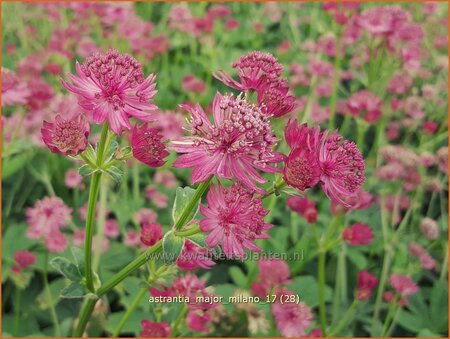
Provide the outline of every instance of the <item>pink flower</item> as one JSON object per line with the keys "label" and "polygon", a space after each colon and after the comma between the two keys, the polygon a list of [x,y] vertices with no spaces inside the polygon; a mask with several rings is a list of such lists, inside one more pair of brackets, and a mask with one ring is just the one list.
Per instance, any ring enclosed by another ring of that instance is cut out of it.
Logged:
{"label": "pink flower", "polygon": [[46,237],[45,241],[45,245],[50,252],[54,252],[59,253],[64,252],[68,244],[66,236],[62,233],[58,231],[53,231]]}
{"label": "pink flower", "polygon": [[[313,315],[310,308],[303,301],[298,304],[294,303],[286,303],[282,304],[278,302],[273,303],[271,308],[277,328],[283,337],[304,337],[306,334],[306,330],[312,325],[314,316]],[[277,295],[283,295],[294,294],[290,291],[286,290],[280,290]]]}
{"label": "pink flower", "polygon": [[230,31],[233,30],[237,29],[240,25],[240,21],[236,19],[230,19],[225,22],[225,29]]}
{"label": "pink flower", "polygon": [[80,247],[84,245],[85,235],[85,230],[83,229],[77,229],[79,230],[75,230],[73,234],[73,244]]}
{"label": "pink flower", "polygon": [[170,333],[170,325],[166,321],[159,323],[154,322],[147,320],[142,320],[141,322],[142,330],[140,333],[141,338],[142,337],[169,337]]}
{"label": "pink flower", "polygon": [[241,96],[236,97],[232,95],[222,96],[218,92],[212,105],[213,116],[216,123],[211,123],[206,114],[199,105],[194,106],[183,105],[192,114],[192,137],[185,137],[171,143],[170,149],[180,153],[186,153],[178,158],[174,163],[174,167],[183,168],[194,167],[191,178],[193,183],[205,181],[212,175],[229,179],[236,178],[246,186],[263,194],[264,190],[258,188],[254,182],[264,183],[265,179],[256,171],[257,169],[267,172],[275,172],[279,170],[267,164],[280,161],[284,158],[281,154],[270,150],[275,144],[275,138],[267,116],[256,106],[245,101]]}
{"label": "pink flower", "polygon": [[38,200],[32,208],[28,208],[26,211],[27,222],[29,226],[27,233],[27,236],[31,239],[36,239],[48,237],[50,233],[57,231],[62,227],[67,225],[70,222],[71,218],[72,209],[66,206],[60,198],[55,196],[53,197],[45,197],[41,200]]}
{"label": "pink flower", "polygon": [[369,225],[360,223],[356,223],[349,227],[345,228],[342,234],[343,239],[349,244],[354,246],[363,245],[367,245],[371,243],[373,239],[373,232]]}
{"label": "pink flower", "polygon": [[369,8],[365,9],[357,18],[357,24],[365,30],[370,33],[374,35],[383,35],[387,36],[393,33],[408,17],[407,12],[398,6],[376,6]]}
{"label": "pink flower", "polygon": [[13,272],[18,273],[24,269],[36,263],[36,256],[32,252],[24,250],[20,251],[16,251],[14,255],[15,263],[12,269]]}
{"label": "pink flower", "polygon": [[347,197],[343,197],[349,207],[345,207],[339,204],[332,202],[331,206],[332,212],[335,215],[341,212],[346,212],[350,210],[359,210],[366,209],[370,208],[374,200],[374,196],[368,192],[367,192],[360,188],[355,195]]}
{"label": "pink flower", "polygon": [[291,282],[289,279],[290,277],[290,271],[289,267],[285,261],[277,259],[260,259],[258,263],[259,270],[260,272],[258,276],[260,280],[259,282],[252,284],[252,289],[255,294],[263,299],[272,290],[273,294],[282,286]]}
{"label": "pink flower", "polygon": [[347,106],[351,114],[355,116],[359,116],[363,117],[366,121],[371,122],[375,122],[381,117],[382,113],[381,109],[383,104],[382,100],[367,90],[363,90],[354,94],[349,98],[347,102]]}
{"label": "pink flower", "polygon": [[105,54],[95,53],[86,59],[83,65],[76,64],[76,69],[78,76],[68,75],[72,83],[62,82],[65,87],[78,95],[80,106],[85,110],[92,113],[94,122],[102,125],[108,119],[111,128],[114,132],[120,135],[123,129],[130,130],[129,116],[144,121],[150,121],[153,117],[153,112],[157,109],[155,105],[149,101],[156,93],[154,81],[156,77],[152,74],[145,79],[139,62],[127,54],[120,54],[115,50],[110,50]]}
{"label": "pink flower", "polygon": [[71,119],[65,120],[59,115],[56,116],[54,124],[46,121],[43,122],[43,126],[41,130],[43,141],[53,153],[60,153],[66,155],[77,155],[85,150],[88,142],[88,137],[90,133],[90,127],[84,115],[81,114]]}
{"label": "pink flower", "polygon": [[299,214],[299,215],[303,216],[308,223],[315,223],[318,215],[315,202],[305,197],[289,196],[287,202],[288,207]]}
{"label": "pink flower", "polygon": [[82,177],[78,172],[77,170],[71,169],[67,171],[65,175],[65,184],[68,188],[72,188],[73,189],[79,187],[82,183]]}
{"label": "pink flower", "polygon": [[176,177],[171,171],[167,170],[162,170],[156,172],[153,179],[155,183],[162,185],[169,188],[173,188],[178,186],[178,182]]}
{"label": "pink flower", "polygon": [[133,130],[131,138],[131,143],[133,155],[136,159],[146,164],[151,167],[159,167],[163,166],[165,162],[164,158],[168,156],[169,154],[161,140],[162,140],[162,136],[157,129],[148,127],[149,125],[145,124],[140,127],[136,125]]}
{"label": "pink flower", "polygon": [[189,240],[186,240],[182,251],[176,262],[178,267],[184,270],[193,270],[198,268],[209,269],[215,265],[214,261],[210,259],[211,254],[209,250],[200,246]]}
{"label": "pink flower", "polygon": [[232,66],[236,71],[240,79],[240,82],[238,82],[225,72],[221,70],[213,74],[214,77],[228,86],[241,91],[258,90],[267,83],[277,79],[281,76],[283,68],[281,64],[279,64],[276,58],[269,53],[263,53],[259,51],[254,51],[243,56],[237,61],[232,64]]}
{"label": "pink flower", "polygon": [[422,233],[426,238],[431,240],[435,240],[439,238],[440,230],[438,223],[434,220],[428,217],[424,217],[426,218],[423,218],[420,224],[420,229]]}
{"label": "pink flower", "polygon": [[365,179],[364,174],[365,165],[363,157],[355,144],[347,140],[343,140],[342,136],[334,132],[329,136],[327,131],[321,133],[319,128],[313,129],[308,127],[306,124],[298,125],[296,120],[290,120],[285,129],[286,142],[291,149],[291,151],[285,163],[284,174],[285,181],[290,185],[302,191],[315,185],[320,181],[322,188],[328,197],[335,203],[341,204],[345,207],[351,207],[345,198],[355,196],[359,190]]}
{"label": "pink flower", "polygon": [[120,232],[120,227],[118,221],[114,219],[107,219],[105,222],[105,229],[104,231],[106,236],[110,238],[116,238],[119,236]]}
{"label": "pink flower", "polygon": [[441,172],[448,174],[448,157],[449,151],[447,146],[443,146],[437,151],[437,155],[438,167]]}
{"label": "pink flower", "polygon": [[152,223],[156,222],[157,218],[157,214],[153,210],[146,208],[140,208],[134,215],[134,219],[140,224],[148,223]]}
{"label": "pink flower", "polygon": [[280,80],[273,81],[262,86],[261,85],[257,92],[258,94],[258,104],[266,114],[272,117],[280,117],[294,110],[296,105],[296,98],[289,94],[289,88],[286,80]]}
{"label": "pink flower", "polygon": [[378,279],[372,274],[366,271],[362,271],[358,273],[357,290],[356,295],[359,300],[369,300],[372,294],[372,290],[376,287],[378,283]]}
{"label": "pink flower", "polygon": [[208,333],[209,331],[208,326],[211,321],[211,317],[209,313],[201,310],[193,310],[189,311],[186,317],[186,322],[189,329],[195,332],[197,332]]}
{"label": "pink flower", "polygon": [[213,248],[221,242],[224,253],[227,258],[242,258],[244,255],[244,247],[254,251],[260,251],[260,248],[254,244],[254,240],[259,239],[267,239],[269,236],[264,232],[273,226],[265,223],[263,219],[267,212],[264,208],[260,199],[253,196],[253,194],[237,183],[230,187],[222,187],[219,182],[217,187],[212,185],[207,195],[208,207],[201,205],[200,212],[205,218],[200,221],[200,227],[203,232],[209,232],[206,242],[209,247]]}
{"label": "pink flower", "polygon": [[160,224],[156,223],[146,223],[141,226],[141,230],[140,239],[143,244],[147,246],[152,246],[158,242],[162,237],[162,228]]}
{"label": "pink flower", "polygon": [[25,104],[29,95],[31,94],[26,84],[20,83],[18,77],[14,72],[2,67],[2,106],[6,106],[18,104]]}
{"label": "pink flower", "polygon": [[413,80],[409,75],[400,73],[395,73],[397,74],[394,74],[389,83],[387,88],[389,93],[396,94],[402,94],[406,92],[409,89],[413,82]]}
{"label": "pink flower", "polygon": [[134,231],[128,231],[126,235],[124,240],[124,244],[129,247],[133,247],[138,245],[140,242],[140,237],[138,233]]}
{"label": "pink flower", "polygon": [[191,74],[184,76],[183,81],[183,89],[188,92],[197,93],[201,94],[205,92],[206,90],[206,86],[204,82],[200,79]]}
{"label": "pink flower", "polygon": [[435,133],[439,128],[439,124],[435,122],[429,121],[425,121],[423,125],[423,129],[424,133],[428,134],[430,135]]}
{"label": "pink flower", "polygon": [[110,242],[108,238],[103,238],[101,243],[99,245],[101,246],[98,246],[98,243],[99,239],[97,235],[94,235],[92,239],[92,250],[94,251],[98,251],[99,249],[101,253],[104,253],[109,250]]}
{"label": "pink flower", "polygon": [[412,295],[413,294],[417,293],[418,289],[418,287],[416,284],[409,276],[397,274],[392,274],[389,279],[391,285],[394,289],[397,292],[402,296]]}
{"label": "pink flower", "polygon": [[158,191],[156,187],[150,185],[146,187],[146,190],[145,197],[151,201],[156,207],[161,208],[166,208],[168,204],[168,196],[163,193]]}
{"label": "pink flower", "polygon": [[313,338],[322,338],[323,336],[322,330],[320,328],[316,328],[311,331],[310,332],[308,336],[308,337]]}

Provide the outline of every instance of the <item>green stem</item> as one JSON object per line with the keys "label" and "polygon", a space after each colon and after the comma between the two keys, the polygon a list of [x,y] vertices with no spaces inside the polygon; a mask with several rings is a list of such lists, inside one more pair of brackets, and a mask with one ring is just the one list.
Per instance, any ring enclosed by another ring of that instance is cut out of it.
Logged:
{"label": "green stem", "polygon": [[178,231],[175,232],[175,235],[181,237],[185,237],[190,236],[195,234],[200,233],[200,229],[199,225],[196,225],[194,226],[184,230]]}
{"label": "green stem", "polygon": [[389,306],[389,309],[384,322],[382,331],[381,336],[381,337],[385,337],[392,319],[393,317],[394,312],[396,309],[397,303],[395,299],[394,302],[393,300]]}
{"label": "green stem", "polygon": [[209,188],[210,185],[213,177],[212,175],[207,181],[201,183],[197,188],[195,193],[193,197],[183,210],[183,211],[178,220],[175,222],[174,227],[175,230],[180,230],[186,223],[192,210],[196,207],[201,198]]}
{"label": "green stem", "polygon": [[445,280],[448,270],[448,245],[446,242],[445,247],[445,251],[444,262],[443,262],[441,271],[440,276],[440,280],[443,281]]}
{"label": "green stem", "polygon": [[176,319],[173,326],[172,325],[172,330],[171,337],[176,337],[178,334],[180,325],[182,320],[185,318],[188,311],[188,309],[184,304],[183,308]]}
{"label": "green stem", "polygon": [[100,179],[100,190],[99,205],[97,223],[96,242],[95,246],[96,250],[94,251],[93,262],[93,270],[96,271],[100,262],[100,258],[102,253],[102,247],[105,235],[104,231],[105,227],[106,220],[107,206],[107,197],[108,185],[107,178],[104,177]]}
{"label": "green stem", "polygon": [[342,275],[346,274],[344,270],[345,260],[345,244],[342,244],[342,247],[339,253],[338,252],[337,263],[335,281],[334,296],[333,300],[332,321],[333,325],[337,320],[339,316],[340,306],[341,301],[344,300],[343,295],[341,295],[342,290],[344,286],[342,286],[343,282]]}
{"label": "green stem", "polygon": [[135,202],[139,201],[140,191],[139,171],[139,165],[137,162],[132,165],[132,172],[133,192],[133,199]]}
{"label": "green stem", "polygon": [[73,337],[82,337],[86,326],[88,322],[93,311],[95,305],[98,299],[94,299],[88,298],[86,299],[85,299],[82,307],[76,328],[73,334]]}
{"label": "green stem", "polygon": [[[97,171],[92,176],[89,193],[88,206],[85,229],[85,270],[86,286],[91,292],[95,292],[93,281],[92,260],[92,239],[94,231],[94,223],[97,199],[99,191],[100,181],[102,175],[102,171]],[[97,159],[97,166],[100,167],[103,163],[103,159],[107,141],[109,128],[107,123],[105,123],[102,128],[101,137],[98,148]]]}
{"label": "green stem", "polygon": [[120,321],[115,331],[113,332],[112,337],[114,338],[119,336],[120,332],[121,331],[131,315],[132,315],[138,306],[142,299],[148,292],[148,287],[143,287],[145,288],[141,288],[141,289],[130,307],[126,312]]}
{"label": "green stem", "polygon": [[44,261],[43,280],[45,292],[49,303],[50,311],[51,316],[54,328],[54,333],[55,337],[61,337],[61,329],[60,329],[58,317],[56,312],[55,307],[51,293],[48,280],[47,268],[48,262],[48,253],[47,251],[45,252]]}
{"label": "green stem", "polygon": [[320,325],[322,330],[323,336],[327,336],[326,314],[325,301],[325,265],[326,253],[325,249],[321,249],[319,253],[318,260],[318,273],[319,295],[319,305],[320,321]]}
{"label": "green stem", "polygon": [[358,303],[358,299],[354,299],[354,300],[341,319],[334,329],[330,332],[329,337],[333,337],[340,333],[340,332],[347,323],[348,321],[355,311]]}

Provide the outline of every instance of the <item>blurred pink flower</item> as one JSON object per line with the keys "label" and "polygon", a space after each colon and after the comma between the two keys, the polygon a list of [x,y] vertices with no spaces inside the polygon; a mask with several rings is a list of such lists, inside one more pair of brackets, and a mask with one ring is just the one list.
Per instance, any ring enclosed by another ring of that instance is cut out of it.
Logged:
{"label": "blurred pink flower", "polygon": [[411,96],[407,98],[406,99],[404,103],[404,109],[406,114],[415,119],[419,119],[424,118],[425,114],[423,110],[423,103],[421,99],[417,96]]}
{"label": "blurred pink flower", "polygon": [[358,116],[362,117],[367,121],[372,123],[377,121],[381,117],[382,113],[382,107],[383,101],[379,98],[367,90],[362,90],[352,95],[347,101],[347,107],[353,116]]}
{"label": "blurred pink flower", "polygon": [[103,253],[107,252],[109,248],[110,244],[110,242],[108,238],[103,238],[101,243],[99,248],[97,244],[99,238],[98,237],[97,235],[94,235],[92,239],[92,250],[95,251],[100,250],[102,254]]}
{"label": "blurred pink flower", "polygon": [[376,35],[383,35],[387,36],[395,32],[399,28],[401,24],[407,20],[409,16],[407,12],[399,6],[375,6],[366,9],[358,16],[357,21],[358,25],[371,34]]}
{"label": "blurred pink flower", "polygon": [[277,79],[281,76],[283,68],[282,66],[274,56],[269,53],[265,53],[258,51],[254,51],[243,56],[237,61],[232,64],[240,79],[240,82],[238,82],[225,72],[221,70],[213,74],[214,77],[228,86],[241,91],[258,90],[267,83]]}
{"label": "blurred pink flower", "polygon": [[86,149],[90,132],[90,127],[84,115],[81,114],[71,119],[65,120],[59,115],[56,116],[54,123],[50,123],[44,120],[42,128],[41,127],[42,138],[44,142],[49,148],[52,153],[60,153],[66,155],[77,155],[81,153]]}
{"label": "blurred pink flower", "polygon": [[59,253],[63,252],[66,248],[68,244],[68,242],[66,236],[62,233],[60,231],[56,230],[49,233],[46,237],[44,242],[49,252],[54,252]]}
{"label": "blurred pink flower", "polygon": [[233,30],[237,29],[240,25],[240,21],[232,18],[232,19],[227,20],[225,23],[225,29],[230,31]]}
{"label": "blurred pink flower", "polygon": [[209,250],[198,245],[191,241],[186,239],[183,249],[181,253],[176,262],[176,265],[180,268],[184,270],[193,270],[198,268],[209,269],[215,265],[214,261],[210,259],[211,254]]}
{"label": "blurred pink flower", "polygon": [[158,242],[162,237],[163,232],[162,229],[161,225],[157,223],[146,223],[142,225],[141,224],[141,228],[140,239],[143,244],[147,246],[152,246]]}
{"label": "blurred pink flower", "polygon": [[312,224],[316,222],[318,214],[316,207],[315,201],[310,200],[306,197],[289,196],[287,202],[288,207],[299,214],[304,217],[307,222]]}
{"label": "blurred pink flower", "polygon": [[270,293],[275,294],[278,289],[291,282],[289,279],[290,277],[290,271],[289,267],[285,261],[278,259],[260,259],[258,262],[259,272],[260,270],[258,277],[260,281],[252,284],[252,289],[255,295],[259,296],[260,298],[264,298]]}
{"label": "blurred pink flower", "polygon": [[18,104],[25,104],[28,97],[31,93],[26,84],[20,82],[16,74],[12,71],[2,67],[1,71],[2,75],[2,106],[8,106]]}
{"label": "blurred pink flower", "polygon": [[342,233],[342,236],[345,242],[354,246],[363,245],[368,245],[372,242],[373,238],[373,232],[370,226],[366,224],[360,223],[356,223],[351,226],[344,229]]}
{"label": "blurred pink flower", "polygon": [[84,64],[76,64],[77,76],[70,74],[68,76],[72,83],[63,80],[64,87],[79,96],[79,103],[81,107],[92,114],[95,123],[102,124],[108,119],[111,130],[120,135],[123,129],[130,130],[129,116],[144,121],[151,121],[154,117],[154,112],[158,107],[148,101],[156,95],[155,84],[155,76],[152,74],[145,79],[142,70],[141,64],[127,54],[120,54],[115,50],[110,50],[105,54],[96,53],[87,58]]}
{"label": "blurred pink flower", "polygon": [[438,223],[434,220],[428,217],[426,217],[421,220],[420,227],[420,229],[422,233],[427,239],[431,240],[435,240],[439,238],[440,230]]}
{"label": "blurred pink flower", "polygon": [[151,201],[156,207],[161,208],[166,208],[168,204],[168,196],[163,193],[158,191],[157,188],[149,184],[146,188],[145,193],[145,197]]}
{"label": "blurred pink flower", "polygon": [[268,165],[268,163],[280,162],[283,158],[281,154],[270,150],[275,144],[275,139],[267,116],[256,106],[245,101],[241,96],[233,97],[233,95],[223,96],[217,92],[212,108],[215,124],[211,123],[200,105],[183,105],[192,115],[192,136],[182,138],[171,143],[170,148],[178,153],[187,153],[181,156],[174,162],[173,167],[184,168],[194,167],[191,177],[192,183],[205,181],[212,175],[229,179],[236,178],[247,187],[261,193],[265,191],[256,186],[255,181],[261,184],[267,181],[255,170],[257,169],[267,172],[279,172],[276,168]]}
{"label": "blurred pink flower", "polygon": [[74,169],[70,169],[66,171],[65,178],[65,184],[68,188],[72,188],[73,189],[81,186],[83,177],[78,173],[78,171]]}
{"label": "blurred pink flower", "polygon": [[148,208],[141,208],[133,216],[136,221],[140,224],[148,223],[152,223],[156,222],[157,218],[157,213],[152,210]]}
{"label": "blurred pink flower", "polygon": [[29,226],[27,233],[27,236],[31,239],[36,239],[48,237],[50,233],[58,231],[61,227],[65,226],[70,222],[71,218],[72,209],[66,206],[62,200],[58,197],[55,196],[51,197],[45,197],[35,203],[34,207],[26,209],[27,222]]}
{"label": "blurred pink flower", "polygon": [[265,232],[273,226],[264,222],[264,217],[267,213],[262,204],[261,199],[256,197],[241,185],[237,183],[230,187],[222,187],[220,183],[216,186],[212,185],[207,195],[208,206],[200,205],[200,212],[204,217],[199,224],[202,231],[210,233],[205,241],[209,247],[214,248],[221,242],[224,253],[227,258],[242,258],[244,255],[244,247],[254,251],[260,251],[260,248],[253,243],[257,239],[266,239],[269,237]]}
{"label": "blurred pink flower", "polygon": [[140,333],[141,338],[142,337],[147,337],[151,338],[156,337],[169,337],[170,335],[170,327],[169,323],[165,321],[158,323],[147,320],[142,320],[141,322],[142,330]]}
{"label": "blurred pink flower", "polygon": [[396,94],[402,94],[406,92],[411,86],[413,83],[413,79],[407,74],[399,73],[395,73],[392,77],[388,85],[387,89],[389,93]]}
{"label": "blurred pink flower", "polygon": [[423,130],[425,134],[429,134],[430,135],[434,134],[439,128],[439,124],[435,122],[431,121],[425,121],[423,125]]}
{"label": "blurred pink flower", "polygon": [[131,139],[131,144],[133,155],[136,159],[149,166],[154,168],[163,166],[165,162],[164,158],[170,154],[166,149],[162,141],[163,137],[156,128],[151,128],[146,124],[139,127],[136,125],[133,129]]}
{"label": "blurred pink flower", "polygon": [[446,174],[448,174],[448,154],[449,156],[448,146],[442,146],[437,152],[437,156],[438,166],[440,171]]}
{"label": "blurred pink flower", "polygon": [[119,236],[120,232],[120,227],[118,221],[115,219],[107,219],[105,222],[105,227],[104,231],[106,236],[109,238],[116,238]]}
{"label": "blurred pink flower", "polygon": [[161,170],[156,172],[153,179],[155,183],[156,183],[168,188],[173,188],[178,186],[178,181],[176,177],[171,171],[167,170]]}
{"label": "blurred pink flower", "polygon": [[208,333],[210,331],[209,330],[208,326],[211,321],[211,317],[209,313],[201,310],[192,310],[190,311],[189,311],[186,317],[186,322],[187,326],[191,331],[204,333]]}
{"label": "blurred pink flower", "polygon": [[[314,316],[310,308],[303,301],[298,304],[294,303],[286,303],[282,304],[279,302],[274,302],[271,307],[272,313],[274,317],[277,328],[283,337],[304,337],[306,334],[306,330],[312,325]],[[277,295],[286,295],[293,294],[293,292],[286,290],[280,290]]]}
{"label": "blurred pink flower", "polygon": [[156,116],[156,120],[158,121],[158,125],[156,126],[160,131],[166,140],[172,140],[177,139],[183,136],[183,131],[186,124],[185,117],[180,113],[172,111],[157,111]]}
{"label": "blurred pink flower", "polygon": [[125,246],[132,247],[139,245],[140,241],[140,237],[138,233],[134,231],[128,231],[125,237],[124,242]]}
{"label": "blurred pink flower", "polygon": [[21,250],[14,253],[14,257],[15,263],[12,269],[13,272],[18,273],[30,266],[34,265],[36,262],[36,258],[35,254],[29,251],[25,250]]}
{"label": "blurred pink flower", "polygon": [[212,4],[210,8],[208,10],[208,14],[213,18],[225,18],[231,15],[232,13],[231,9],[226,5],[224,4]]}
{"label": "blurred pink flower", "polygon": [[357,289],[356,294],[357,299],[362,300],[369,300],[372,295],[372,290],[376,287],[378,283],[378,279],[372,274],[366,271],[362,271],[358,273]]}
{"label": "blurred pink flower", "polygon": [[200,79],[194,76],[194,75],[189,74],[184,76],[182,84],[183,85],[183,89],[188,92],[196,93],[200,94],[205,92],[206,90],[206,86],[204,82]]}
{"label": "blurred pink flower", "polygon": [[394,290],[400,294],[401,296],[405,296],[410,295],[417,293],[419,289],[415,282],[408,276],[399,274],[392,274],[389,279],[390,283]]}
{"label": "blurred pink flower", "polygon": [[73,244],[76,246],[80,247],[84,245],[85,237],[85,230],[83,229],[78,229],[73,232]]}

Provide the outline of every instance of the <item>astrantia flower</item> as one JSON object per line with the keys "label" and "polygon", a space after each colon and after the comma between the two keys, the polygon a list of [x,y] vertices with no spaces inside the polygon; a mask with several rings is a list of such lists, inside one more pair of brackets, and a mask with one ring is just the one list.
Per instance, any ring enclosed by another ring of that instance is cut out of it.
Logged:
{"label": "astrantia flower", "polygon": [[127,54],[120,54],[115,50],[110,50],[105,54],[95,53],[86,59],[84,64],[76,64],[77,76],[69,74],[68,76],[72,82],[62,82],[67,89],[78,95],[80,107],[91,113],[95,123],[101,124],[108,120],[111,130],[120,135],[123,129],[131,130],[129,118],[134,117],[143,121],[150,121],[153,117],[153,112],[158,108],[149,101],[156,93],[154,80],[156,76],[152,74],[145,78],[140,63]]}
{"label": "astrantia flower", "polygon": [[376,287],[378,283],[378,279],[372,274],[366,271],[362,271],[358,273],[357,287],[357,291],[356,293],[357,299],[362,300],[369,300],[372,294],[372,290]]}
{"label": "astrantia flower", "polygon": [[2,67],[2,106],[9,105],[20,104],[24,104],[27,102],[27,98],[31,93],[26,84],[18,82],[20,81],[16,74],[12,71]]}
{"label": "astrantia flower", "polygon": [[238,82],[225,72],[221,70],[213,74],[214,77],[228,86],[243,91],[254,90],[258,90],[267,83],[277,79],[281,76],[283,67],[274,56],[269,53],[265,53],[258,51],[254,51],[243,56],[237,61],[232,64],[232,66],[238,74],[241,82]]}
{"label": "astrantia flower", "polygon": [[264,208],[260,198],[256,198],[247,190],[238,183],[230,187],[223,187],[219,184],[211,187],[207,195],[208,207],[201,205],[200,212],[205,218],[200,221],[200,227],[203,232],[209,232],[206,242],[211,249],[221,243],[224,253],[227,258],[242,258],[244,255],[244,247],[254,251],[261,251],[254,243],[255,239],[265,239],[269,237],[265,232],[273,226],[264,222],[264,216],[268,213]]}
{"label": "astrantia flower", "polygon": [[116,238],[119,236],[120,232],[120,227],[118,221],[114,219],[106,219],[104,227],[105,225],[104,234],[109,238]]}
{"label": "astrantia flower", "polygon": [[151,167],[160,167],[165,164],[164,158],[168,156],[169,154],[165,148],[164,144],[162,142],[162,136],[157,129],[149,127],[145,124],[140,127],[135,126],[132,133],[131,140],[132,151],[135,158]]}
{"label": "astrantia flower", "polygon": [[296,103],[296,98],[289,94],[289,88],[286,81],[282,79],[265,84],[258,89],[258,104],[267,115],[274,117],[279,117],[284,115],[294,110]]}
{"label": "astrantia flower", "polygon": [[426,218],[423,218],[420,224],[420,228],[421,232],[427,239],[434,240],[438,239],[440,233],[440,229],[438,223],[434,220],[428,217],[424,217]]}
{"label": "astrantia flower", "polygon": [[32,252],[24,250],[19,251],[15,252],[14,257],[15,263],[13,269],[12,267],[12,271],[18,273],[24,269],[36,263],[36,256]]}
{"label": "astrantia flower", "polygon": [[147,337],[151,338],[154,337],[169,337],[170,333],[170,325],[165,321],[158,323],[147,320],[142,320],[141,322],[142,330],[140,334],[141,337]]}
{"label": "astrantia flower", "polygon": [[42,237],[46,237],[53,231],[57,231],[62,227],[67,225],[71,219],[71,215],[72,209],[66,206],[60,198],[56,197],[46,197],[36,202],[33,208],[28,208],[26,212],[28,227],[27,236],[31,239],[37,239]]}
{"label": "astrantia flower", "polygon": [[212,175],[229,179],[235,177],[247,187],[262,193],[265,192],[258,188],[254,182],[264,183],[265,179],[256,171],[257,169],[267,172],[275,172],[279,170],[267,164],[282,161],[284,156],[270,149],[275,145],[275,138],[267,116],[256,106],[247,102],[240,96],[235,98],[231,95],[223,96],[217,93],[212,106],[214,121],[214,125],[210,122],[206,114],[199,105],[193,106],[187,105],[183,106],[192,114],[192,137],[185,137],[171,143],[170,148],[178,153],[186,153],[178,158],[174,163],[174,167],[185,168],[194,167],[191,178],[193,183],[205,181]]}
{"label": "astrantia flower", "polygon": [[417,285],[409,276],[398,274],[392,274],[389,280],[391,285],[399,294],[403,296],[410,295],[417,293],[418,289],[419,289]]}
{"label": "astrantia flower", "polygon": [[[308,328],[312,325],[313,319],[314,317],[309,306],[307,306],[304,302],[296,303],[282,303],[278,301],[272,304],[272,313],[274,317],[277,328],[284,337],[304,337]],[[294,293],[287,290],[280,290],[277,295],[289,295]]]}
{"label": "astrantia flower", "polygon": [[258,265],[260,272],[258,276],[260,281],[252,284],[252,289],[255,294],[260,297],[263,298],[271,292],[274,293],[282,286],[291,282],[289,279],[290,277],[290,271],[289,267],[285,261],[277,259],[259,259]]}
{"label": "astrantia flower", "polygon": [[306,124],[298,125],[296,120],[290,120],[285,129],[285,135],[287,144],[291,148],[291,152],[285,162],[284,175],[284,179],[289,185],[302,191],[312,187],[320,182],[323,190],[333,203],[337,203],[349,208],[350,206],[346,198],[356,195],[365,179],[364,174],[365,165],[363,157],[355,144],[347,140],[343,140],[342,136],[334,132],[329,135],[328,131],[320,132],[319,128],[309,128]]}
{"label": "astrantia flower", "polygon": [[347,101],[347,107],[350,112],[353,116],[364,118],[367,122],[375,122],[381,117],[382,113],[382,107],[383,101],[369,91],[363,90],[352,95]]}
{"label": "astrantia flower", "polygon": [[215,265],[214,261],[210,259],[211,254],[209,250],[203,247],[199,246],[190,240],[186,240],[182,251],[176,262],[178,267],[184,270],[193,270],[198,268],[209,269]]}
{"label": "astrantia flower", "polygon": [[317,219],[318,214],[315,202],[305,197],[289,196],[287,202],[288,207],[299,214],[299,215],[303,216],[308,223],[315,223]]}
{"label": "astrantia flower", "polygon": [[162,230],[161,226],[157,223],[146,223],[141,226],[141,234],[140,238],[142,243],[147,246],[152,246],[162,238]]}
{"label": "astrantia flower", "polygon": [[66,155],[77,155],[85,150],[88,142],[88,136],[90,132],[90,127],[84,115],[81,114],[68,120],[63,119],[60,115],[57,115],[53,124],[46,121],[43,122],[43,126],[41,129],[42,138],[45,143],[53,153],[60,153]]}
{"label": "astrantia flower", "polygon": [[66,237],[62,232],[58,231],[52,231],[46,238],[44,243],[47,248],[49,252],[61,253],[62,252],[67,248],[68,242]]}
{"label": "astrantia flower", "polygon": [[342,234],[343,239],[349,244],[354,246],[361,245],[367,245],[371,243],[373,239],[373,232],[369,225],[360,223],[356,223],[349,227],[345,228]]}

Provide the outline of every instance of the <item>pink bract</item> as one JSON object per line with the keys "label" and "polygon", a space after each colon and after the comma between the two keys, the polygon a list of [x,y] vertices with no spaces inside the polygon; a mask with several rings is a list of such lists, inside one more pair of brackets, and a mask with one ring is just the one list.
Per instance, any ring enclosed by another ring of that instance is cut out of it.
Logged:
{"label": "pink bract", "polygon": [[133,130],[131,138],[131,144],[134,157],[138,160],[147,165],[151,167],[159,167],[163,166],[165,162],[164,158],[168,156],[169,152],[166,150],[162,140],[163,137],[156,128],[150,128],[145,124],[140,127],[136,126]]}

